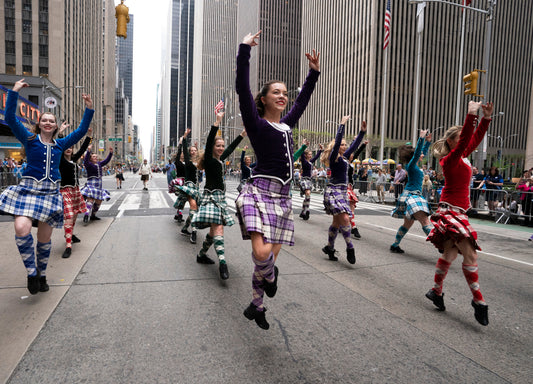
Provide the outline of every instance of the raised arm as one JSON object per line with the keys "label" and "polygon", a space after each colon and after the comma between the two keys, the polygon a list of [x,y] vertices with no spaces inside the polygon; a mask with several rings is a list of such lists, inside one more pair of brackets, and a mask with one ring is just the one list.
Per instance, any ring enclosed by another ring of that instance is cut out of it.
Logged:
{"label": "raised arm", "polygon": [[9,90],[8,92],[5,110],[5,120],[7,124],[11,129],[16,138],[24,145],[26,144],[28,137],[32,136],[32,133],[27,130],[21,122],[17,119],[16,115],[16,111],[18,99],[18,91],[23,88],[30,86],[24,82],[23,78],[15,83],[13,90]]}
{"label": "raised arm", "polygon": [[109,153],[107,157],[103,161],[99,162],[100,167],[101,166],[104,166],[109,163],[113,155],[113,149],[111,146],[109,149]]}
{"label": "raised arm", "polygon": [[304,160],[306,160],[303,158],[305,150],[307,149],[307,145],[305,144],[303,144],[293,155],[293,161],[297,161],[301,156],[303,161]]}
{"label": "raised arm", "polygon": [[241,165],[241,170],[245,165],[245,159],[246,151],[247,147],[245,147],[242,152],[241,155],[240,161]]}
{"label": "raised arm", "polygon": [[239,105],[243,122],[244,125],[249,133],[257,129],[257,122],[260,118],[255,103],[254,98],[251,92],[249,81],[250,57],[251,47],[259,44],[255,41],[259,36],[261,32],[260,31],[254,35],[248,34],[244,39],[242,44],[240,44],[237,57],[236,74],[236,92],[239,98]]}
{"label": "raised arm", "polygon": [[366,121],[362,121],[361,128],[359,133],[357,137],[352,142],[350,146],[345,152],[343,156],[348,159],[353,151],[354,152],[359,146],[363,138],[366,133],[367,129],[366,125]]}
{"label": "raised arm", "polygon": [[338,154],[339,149],[344,135],[345,125],[341,121],[341,123],[338,128],[333,149],[332,150],[329,157],[330,164],[336,161]]}
{"label": "raised arm", "polygon": [[190,162],[190,154],[188,148],[187,136],[190,131],[190,129],[187,129],[184,134],[183,138],[182,139],[182,148],[184,156],[184,160],[186,164]]}
{"label": "raised arm", "polygon": [[418,162],[422,153],[422,150],[425,145],[424,143],[425,141],[425,137],[427,133],[427,130],[422,130],[416,146],[412,157],[408,164],[407,163],[406,169],[408,173],[412,171],[415,167],[417,167]]}
{"label": "raised arm", "polygon": [[459,161],[462,157],[472,137],[475,128],[475,124],[477,116],[477,112],[480,106],[481,106],[481,102],[470,101],[468,107],[468,113],[465,120],[460,136],[459,140],[455,148],[451,150],[449,154],[443,158],[443,163],[454,162]]}
{"label": "raised arm", "polygon": [[361,153],[365,150],[368,143],[368,140],[365,140],[362,145],[358,147],[354,154],[354,159],[358,158]]}
{"label": "raised arm", "polygon": [[92,133],[90,128],[89,129],[88,135],[85,139],[80,148],[76,153],[72,154],[71,159],[73,162],[77,162],[83,155],[87,149],[90,143],[91,143],[92,137],[88,136]]}
{"label": "raised arm", "polygon": [[463,154],[463,157],[470,155],[477,147],[483,139],[488,129],[489,125],[491,121],[491,117],[493,110],[493,103],[487,103],[486,105],[482,105],[483,113],[483,117],[478,125],[476,130]]}
{"label": "raised arm", "polygon": [[225,150],[222,154],[220,158],[220,160],[224,160],[235,150],[239,143],[243,140],[244,136],[243,136],[246,132],[247,131],[243,131],[240,135],[236,137],[233,141]]}
{"label": "raised arm", "polygon": [[87,150],[85,154],[84,161],[85,168],[87,168],[91,165],[90,161],[91,153],[91,145],[89,145]]}
{"label": "raised arm", "polygon": [[65,138],[56,140],[62,142],[63,148],[69,148],[81,140],[86,134],[93,117],[95,111],[92,109],[93,105],[92,101],[89,95],[83,94],[82,96],[84,100],[86,107],[82,120],[80,124],[76,130],[65,137]]}

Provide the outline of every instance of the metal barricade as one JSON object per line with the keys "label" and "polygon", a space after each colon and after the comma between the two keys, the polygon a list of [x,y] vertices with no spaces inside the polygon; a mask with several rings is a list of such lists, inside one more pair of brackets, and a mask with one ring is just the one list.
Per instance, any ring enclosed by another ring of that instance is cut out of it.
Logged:
{"label": "metal barricade", "polygon": [[11,172],[0,172],[0,190],[4,190],[7,186],[11,185],[15,185],[18,184],[18,179],[15,173]]}

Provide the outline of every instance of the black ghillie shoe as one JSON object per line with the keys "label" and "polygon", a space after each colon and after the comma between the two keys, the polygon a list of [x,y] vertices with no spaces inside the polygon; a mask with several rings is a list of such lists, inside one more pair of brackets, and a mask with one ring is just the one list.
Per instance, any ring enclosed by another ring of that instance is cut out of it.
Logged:
{"label": "black ghillie shoe", "polygon": [[425,295],[428,299],[432,301],[435,306],[441,311],[445,311],[445,307],[443,299],[444,294],[443,292],[440,296],[432,289],[430,289]]}
{"label": "black ghillie shoe", "polygon": [[269,324],[266,320],[265,315],[266,309],[265,307],[263,311],[258,311],[256,306],[252,303],[250,303],[250,305],[245,309],[243,313],[245,317],[249,320],[255,320],[256,324],[261,328],[265,330],[269,330]]}
{"label": "black ghillie shoe", "polygon": [[310,215],[310,211],[306,211],[304,216],[303,219],[303,220],[307,220],[305,221],[309,220]]}
{"label": "black ghillie shoe", "polygon": [[62,258],[69,258],[71,255],[71,251],[72,251],[70,247],[69,247],[67,248],[66,248],[62,255]]}
{"label": "black ghillie shoe", "polygon": [[481,325],[486,326],[489,324],[488,315],[488,306],[483,304],[476,303],[472,300],[471,304],[473,308],[474,306],[475,312],[475,317],[476,319]]}
{"label": "black ghillie shoe", "polygon": [[90,220],[93,221],[98,221],[102,219],[100,218],[95,215],[91,215]]}
{"label": "black ghillie shoe", "polygon": [[40,275],[38,271],[37,275],[33,276],[28,276],[27,279],[27,287],[30,293],[30,294],[34,295],[38,293],[40,289]]}
{"label": "black ghillie shoe", "polygon": [[360,233],[359,232],[357,227],[354,227],[351,231],[352,234],[355,238],[360,239],[361,237]]}
{"label": "black ghillie shoe", "polygon": [[88,215],[84,215],[83,219],[83,223],[88,223],[89,221],[89,217]]}
{"label": "black ghillie shoe", "polygon": [[192,231],[190,237],[190,243],[195,244],[196,244],[197,238],[197,233],[196,231]]}
{"label": "black ghillie shoe", "polygon": [[274,266],[274,272],[275,278],[273,282],[269,282],[265,280],[263,285],[264,291],[267,296],[271,298],[274,297],[277,291],[277,283],[279,271],[277,266]]}
{"label": "black ghillie shoe", "polygon": [[72,243],[80,243],[81,241],[76,235],[72,235]]}
{"label": "black ghillie shoe", "polygon": [[335,255],[336,250],[331,248],[327,245],[322,248],[322,251],[329,256],[329,260],[335,261],[338,261],[338,259]]}
{"label": "black ghillie shoe", "polygon": [[301,211],[301,213],[299,215],[300,218],[304,219],[305,215],[304,211]]}
{"label": "black ghillie shoe", "polygon": [[176,216],[178,216],[176,220],[177,220],[178,223],[182,223],[184,222],[183,217],[183,216],[181,213]]}
{"label": "black ghillie shoe", "polygon": [[39,278],[40,286],[39,291],[41,292],[45,292],[49,291],[49,285],[48,285],[46,280],[46,276],[42,276]]}
{"label": "black ghillie shoe", "polygon": [[350,264],[354,264],[356,263],[355,250],[354,248],[347,248],[347,259]]}
{"label": "black ghillie shoe", "polygon": [[390,247],[390,251],[393,253],[395,253],[402,254],[406,252],[398,246],[391,245]]}
{"label": "black ghillie shoe", "polygon": [[182,228],[182,231],[181,229],[180,233],[185,236],[189,236],[190,238],[191,232],[188,231],[187,228]]}
{"label": "black ghillie shoe", "polygon": [[215,261],[210,258],[206,255],[197,255],[196,262],[202,264],[215,264]]}
{"label": "black ghillie shoe", "polygon": [[220,279],[225,280],[229,279],[229,274],[228,267],[226,263],[220,263],[219,268]]}

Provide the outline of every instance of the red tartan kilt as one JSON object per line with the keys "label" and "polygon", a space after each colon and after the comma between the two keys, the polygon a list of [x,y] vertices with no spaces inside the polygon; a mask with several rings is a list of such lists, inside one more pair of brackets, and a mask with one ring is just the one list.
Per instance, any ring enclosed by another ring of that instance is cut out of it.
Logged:
{"label": "red tartan kilt", "polygon": [[64,219],[65,220],[73,218],[75,214],[84,214],[87,210],[85,202],[80,192],[79,187],[65,187],[60,189],[63,197]]}
{"label": "red tartan kilt", "polygon": [[448,206],[439,206],[438,210],[430,218],[434,227],[427,238],[427,241],[431,242],[440,250],[444,250],[444,243],[450,239],[457,243],[464,239],[468,239],[476,250],[481,250],[477,242],[477,233],[469,223],[467,215],[463,213],[459,210]]}
{"label": "red tartan kilt", "polygon": [[349,203],[353,203],[355,204],[359,201],[355,193],[351,184],[348,184],[347,193],[349,201]]}

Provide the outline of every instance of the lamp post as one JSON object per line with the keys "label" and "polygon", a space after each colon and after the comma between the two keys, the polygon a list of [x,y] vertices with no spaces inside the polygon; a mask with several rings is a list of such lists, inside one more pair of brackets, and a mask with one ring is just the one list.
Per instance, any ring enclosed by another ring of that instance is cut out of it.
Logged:
{"label": "lamp post", "polygon": [[503,150],[504,142],[508,139],[512,137],[518,136],[517,132],[513,134],[511,134],[503,138],[500,135],[496,136],[489,134],[487,134],[488,137],[497,139],[499,143],[500,151],[500,163],[503,169]]}

